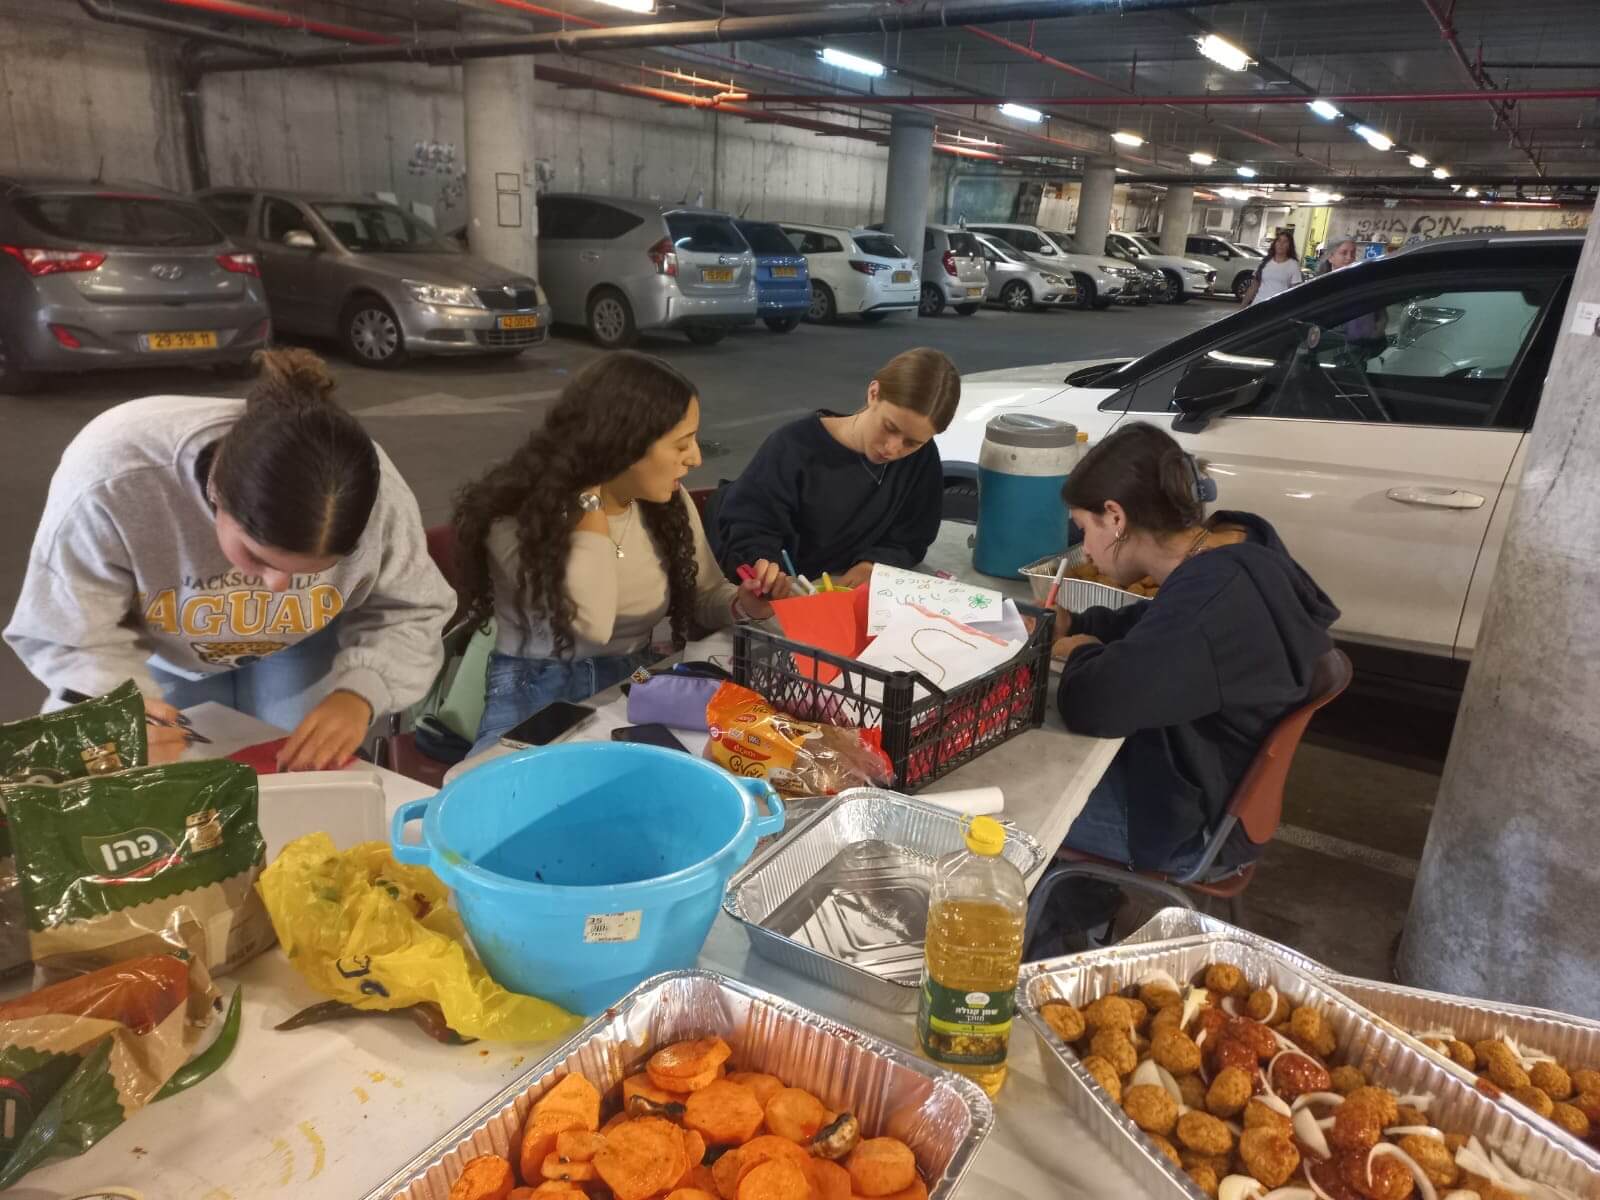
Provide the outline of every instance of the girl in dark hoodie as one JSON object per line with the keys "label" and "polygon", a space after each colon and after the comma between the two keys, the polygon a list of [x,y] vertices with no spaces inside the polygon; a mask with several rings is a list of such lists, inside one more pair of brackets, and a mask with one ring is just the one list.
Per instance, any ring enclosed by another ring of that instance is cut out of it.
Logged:
{"label": "girl in dark hoodie", "polygon": [[[1327,629],[1340,615],[1330,600],[1291,556],[1269,523],[1249,513],[1220,511],[1206,519],[1203,505],[1209,479],[1169,435],[1150,424],[1124,424],[1090,451],[1071,473],[1062,495],[1098,569],[1121,587],[1147,576],[1161,586],[1156,598],[1115,611],[1098,606],[1076,614],[1058,613],[1057,657],[1065,660],[1058,701],[1065,724],[1076,733],[1127,739],[1065,839],[1068,846],[1144,869],[1180,872],[1193,866],[1261,744],[1281,719],[1308,699],[1314,664],[1332,645]],[[1221,874],[1258,853],[1237,829],[1216,863]]]}

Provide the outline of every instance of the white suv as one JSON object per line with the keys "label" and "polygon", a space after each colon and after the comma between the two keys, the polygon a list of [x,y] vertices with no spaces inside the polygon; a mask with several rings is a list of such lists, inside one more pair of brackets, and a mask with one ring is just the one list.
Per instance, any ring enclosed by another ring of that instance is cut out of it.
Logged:
{"label": "white suv", "polygon": [[1242,300],[1262,260],[1261,256],[1252,254],[1224,239],[1213,235],[1192,235],[1187,238],[1185,248],[1187,257],[1208,267],[1215,272],[1214,292],[1218,295],[1230,295]]}
{"label": "white suv", "polygon": [[920,298],[920,267],[896,244],[890,234],[869,230],[778,222],[799,252],[807,257],[812,290],[812,303],[807,319],[822,324],[832,323],[840,315],[858,315],[866,322],[879,321],[894,311],[917,311]]}
{"label": "white suv", "polygon": [[1166,279],[1165,300],[1170,303],[1180,303],[1195,295],[1203,295],[1210,292],[1216,272],[1206,264],[1185,257],[1164,255],[1153,240],[1142,235],[1118,232],[1112,232],[1106,237],[1105,252],[1112,257],[1159,270]]}
{"label": "white suv", "polygon": [[1171,430],[1183,446],[1206,463],[1220,490],[1219,506],[1255,512],[1268,519],[1343,612],[1335,631],[1365,671],[1459,687],[1475,644],[1532,424],[1582,247],[1582,231],[1531,234],[1482,234],[1433,240],[1398,254],[1333,272],[1210,324],[1138,360],[1039,366],[965,376],[956,423],[937,439],[952,508],[968,503],[986,422],[1009,410],[1070,421],[1097,442],[1123,420],[1145,420]]}
{"label": "white suv", "polygon": [[1079,297],[1075,307],[1105,309],[1116,303],[1133,303],[1142,296],[1142,279],[1138,269],[1112,258],[1075,253],[1070,245],[1064,245],[1040,227],[1022,224],[1001,224],[985,223],[967,226],[970,231],[999,238],[1034,258],[1044,260],[1043,265],[1059,272],[1064,268],[1074,276],[1078,286]]}

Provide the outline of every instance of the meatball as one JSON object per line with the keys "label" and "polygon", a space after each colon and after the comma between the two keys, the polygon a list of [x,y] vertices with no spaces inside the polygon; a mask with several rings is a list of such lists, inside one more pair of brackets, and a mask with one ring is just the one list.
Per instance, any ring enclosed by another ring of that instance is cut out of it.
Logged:
{"label": "meatball", "polygon": [[1295,1008],[1291,1015],[1289,1025],[1289,1036],[1300,1045],[1313,1053],[1325,1058],[1333,1053],[1337,1046],[1337,1039],[1332,1027],[1319,1010],[1306,1006]]}
{"label": "meatball", "polygon": [[1206,1164],[1197,1164],[1186,1169],[1189,1176],[1196,1188],[1209,1197],[1217,1197],[1219,1189],[1219,1176],[1213,1168]]}
{"label": "meatball", "polygon": [[1365,1156],[1345,1155],[1338,1159],[1341,1179],[1371,1200],[1407,1200],[1415,1189],[1415,1180],[1410,1171],[1403,1163],[1390,1156],[1379,1156],[1368,1160]]}
{"label": "meatball", "polygon": [[1230,1067],[1242,1069],[1253,1074],[1258,1066],[1259,1059],[1254,1049],[1246,1043],[1233,1038],[1224,1037],[1217,1044],[1212,1056],[1213,1064],[1219,1071]]}
{"label": "meatball", "polygon": [[1072,1043],[1083,1037],[1087,1027],[1083,1014],[1069,1002],[1062,1000],[1052,1000],[1040,1005],[1040,1014],[1053,1031],[1065,1042]]}
{"label": "meatball", "polygon": [[1138,1055],[1127,1033],[1122,1028],[1102,1027],[1094,1035],[1090,1043],[1091,1054],[1099,1056],[1111,1064],[1120,1075],[1129,1075],[1138,1066]]}
{"label": "meatball", "polygon": [[1159,1134],[1151,1133],[1147,1135],[1158,1150],[1176,1166],[1182,1168],[1181,1158],[1177,1149],[1167,1138]]}
{"label": "meatball", "polygon": [[1150,1056],[1156,1063],[1176,1076],[1188,1075],[1198,1071],[1202,1062],[1200,1049],[1188,1035],[1178,1030],[1169,1030],[1153,1035]]}
{"label": "meatball", "polygon": [[1204,1108],[1213,1115],[1226,1118],[1239,1114],[1254,1093],[1254,1078],[1252,1073],[1238,1067],[1226,1067],[1215,1076],[1205,1094]]}
{"label": "meatball", "polygon": [[1398,1105],[1396,1118],[1392,1124],[1398,1126],[1414,1126],[1431,1124],[1426,1114],[1420,1110],[1406,1105]]}
{"label": "meatball", "polygon": [[1583,1111],[1570,1103],[1558,1102],[1553,1105],[1550,1116],[1553,1121],[1568,1132],[1580,1138],[1588,1138],[1593,1124]]}
{"label": "meatball", "polygon": [[1207,1101],[1207,1088],[1203,1079],[1197,1074],[1188,1074],[1177,1079],[1184,1106],[1194,1109],[1205,1110]]}
{"label": "meatball", "polygon": [[1207,1167],[1214,1172],[1219,1180],[1229,1174],[1232,1161],[1232,1155],[1208,1155],[1192,1150],[1180,1148],[1181,1161],[1185,1170],[1192,1171],[1197,1167]]}
{"label": "meatball", "polygon": [[1251,1099],[1246,1105],[1243,1111],[1243,1124],[1246,1130],[1261,1128],[1272,1130],[1289,1137],[1293,1128],[1291,1119],[1269,1108],[1260,1099]]}
{"label": "meatball", "polygon": [[1571,1081],[1576,1094],[1591,1094],[1600,1095],[1600,1071],[1589,1069],[1580,1069],[1571,1073]]}
{"label": "meatball", "polygon": [[1223,1156],[1231,1153],[1233,1145],[1232,1133],[1222,1120],[1202,1112],[1191,1111],[1179,1116],[1176,1127],[1177,1139],[1181,1146],[1210,1155]]}
{"label": "meatball", "polygon": [[1300,1095],[1312,1092],[1324,1092],[1331,1089],[1330,1072],[1319,1062],[1300,1053],[1282,1057],[1272,1069],[1272,1081],[1276,1092],[1285,1100],[1291,1102]]}
{"label": "meatball", "polygon": [[1260,1127],[1245,1130],[1239,1144],[1239,1154],[1246,1171],[1269,1190],[1280,1187],[1292,1176],[1299,1165],[1300,1156],[1293,1140],[1289,1135],[1267,1128]]}
{"label": "meatball", "polygon": [[1530,1109],[1541,1117],[1548,1117],[1553,1113],[1554,1103],[1549,1095],[1538,1087],[1528,1086],[1511,1089],[1510,1096]]}
{"label": "meatball", "polygon": [[1120,1076],[1115,1067],[1103,1057],[1091,1054],[1081,1060],[1081,1064],[1111,1097],[1113,1101],[1120,1103],[1122,1091]]}
{"label": "meatball", "polygon": [[1130,1016],[1133,1026],[1137,1030],[1142,1030],[1147,1026],[1152,1010],[1140,1000],[1133,998],[1124,998],[1124,1003]]}
{"label": "meatball", "polygon": [[1421,1135],[1407,1135],[1399,1139],[1399,1145],[1418,1165],[1434,1186],[1439,1189],[1452,1188],[1459,1176],[1459,1169],[1456,1165],[1453,1155],[1442,1139]]}
{"label": "meatball", "polygon": [[1199,1033],[1205,1032],[1208,1044],[1215,1045],[1218,1036],[1228,1023],[1230,1018],[1219,1008],[1207,1006],[1201,1008],[1194,1018],[1198,1026],[1195,1035],[1198,1041]]}
{"label": "meatball", "polygon": [[1593,1123],[1600,1123],[1600,1094],[1583,1092],[1569,1103],[1581,1112]]}
{"label": "meatball", "polygon": [[1177,1105],[1165,1088],[1155,1085],[1142,1084],[1129,1087],[1124,1092],[1122,1104],[1129,1117],[1143,1130],[1149,1133],[1168,1134],[1172,1131],[1178,1119]]}
{"label": "meatball", "polygon": [[1326,1135],[1330,1147],[1336,1151],[1364,1154],[1381,1140],[1384,1127],[1379,1112],[1371,1105],[1352,1105],[1348,1100],[1335,1111],[1333,1124]]}
{"label": "meatball", "polygon": [[1208,967],[1204,976],[1204,986],[1219,999],[1231,995],[1243,999],[1249,997],[1250,989],[1240,969],[1230,964],[1216,963]]}
{"label": "meatball", "polygon": [[1371,1107],[1377,1115],[1380,1127],[1388,1127],[1397,1123],[1398,1113],[1398,1100],[1395,1093],[1386,1088],[1369,1085],[1355,1090],[1347,1095],[1340,1111],[1353,1105]]}
{"label": "meatball", "polygon": [[1514,1053],[1503,1042],[1487,1043],[1480,1057],[1486,1065],[1489,1078],[1499,1086],[1509,1091],[1532,1086],[1530,1076]]}
{"label": "meatball", "polygon": [[1330,1082],[1331,1090],[1342,1095],[1347,1095],[1351,1092],[1366,1085],[1367,1081],[1362,1071],[1358,1068],[1350,1066],[1339,1066],[1330,1071]]}
{"label": "meatball", "polygon": [[1181,1010],[1183,1001],[1180,993],[1159,983],[1147,983],[1139,988],[1139,999],[1154,1013],[1163,1009],[1176,1007]]}
{"label": "meatball", "polygon": [[1170,1030],[1179,1031],[1182,1012],[1181,1007],[1171,1006],[1154,1010],[1149,1026],[1149,1034],[1153,1038],[1162,1032]]}
{"label": "meatball", "polygon": [[1261,989],[1251,993],[1245,1005],[1245,1012],[1252,1019],[1269,1025],[1275,1023],[1289,1012],[1288,1003],[1276,993]]}
{"label": "meatball", "polygon": [[1449,1044],[1449,1055],[1458,1064],[1469,1070],[1476,1070],[1478,1064],[1476,1054],[1471,1045],[1458,1039],[1452,1039]]}
{"label": "meatball", "polygon": [[1251,1047],[1260,1061],[1268,1061],[1280,1051],[1280,1045],[1269,1027],[1256,1021],[1239,1018],[1229,1021],[1223,1032],[1223,1038],[1241,1041]]}
{"label": "meatball", "polygon": [[1368,1200],[1362,1193],[1344,1182],[1340,1172],[1340,1161],[1339,1156],[1320,1161],[1313,1161],[1310,1166],[1310,1173],[1326,1195],[1333,1200]]}
{"label": "meatball", "polygon": [[1573,1094],[1573,1085],[1571,1077],[1558,1063],[1541,1061],[1535,1063],[1529,1070],[1530,1083],[1545,1092],[1553,1102],[1569,1099]]}
{"label": "meatball", "polygon": [[1084,1017],[1088,1026],[1093,1029],[1111,1028],[1120,1031],[1126,1031],[1134,1026],[1134,1014],[1128,1003],[1123,997],[1113,995],[1099,998],[1090,1004],[1084,1011]]}

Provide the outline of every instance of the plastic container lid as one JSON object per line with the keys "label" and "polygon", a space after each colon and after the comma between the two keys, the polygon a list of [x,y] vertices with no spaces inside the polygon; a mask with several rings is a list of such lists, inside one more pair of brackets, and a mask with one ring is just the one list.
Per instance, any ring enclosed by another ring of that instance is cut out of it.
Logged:
{"label": "plastic container lid", "polygon": [[1074,446],[1078,439],[1078,430],[1070,423],[1028,414],[1006,413],[993,418],[986,424],[985,439],[994,444],[1018,447],[1047,449]]}
{"label": "plastic container lid", "polygon": [[1079,430],[1076,435],[1076,439],[1079,444],[1085,444],[1090,440],[1087,431]]}
{"label": "plastic container lid", "polygon": [[983,856],[997,856],[1003,851],[1006,836],[1005,827],[991,817],[979,815],[973,818],[970,824],[965,831],[965,844],[970,852]]}

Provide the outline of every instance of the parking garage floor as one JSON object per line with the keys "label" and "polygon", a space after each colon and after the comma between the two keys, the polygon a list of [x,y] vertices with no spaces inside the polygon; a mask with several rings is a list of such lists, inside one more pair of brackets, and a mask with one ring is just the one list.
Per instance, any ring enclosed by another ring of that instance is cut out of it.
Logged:
{"label": "parking garage floor", "polygon": [[[1359,685],[1317,719],[1290,776],[1283,833],[1268,852],[1246,899],[1248,925],[1348,972],[1388,978],[1391,944],[1403,923],[1448,741],[1450,713],[1363,688]],[[639,349],[665,357],[699,385],[705,464],[688,482],[699,487],[736,474],[772,428],[819,406],[847,411],[859,402],[871,372],[895,353],[915,345],[936,345],[965,373],[1026,364],[1142,353],[1236,310],[1231,302],[1204,300],[1178,306],[1082,313],[1011,314],[987,310],[966,319],[949,313],[929,321],[897,316],[873,327],[846,321],[830,327],[803,326],[784,336],[755,325],[712,347],[693,346],[679,335],[642,339]],[[562,335],[512,361],[433,360],[382,373],[356,367],[325,346],[345,404],[360,415],[412,485],[428,524],[446,521],[453,490],[521,439],[574,372],[599,352],[580,336]],[[0,397],[0,508],[9,518],[0,530],[0,618],[11,612],[51,473],[62,449],[89,419],[120,401],[149,394],[242,394],[246,384],[226,383],[201,371],[157,370],[59,381],[43,394],[22,398]],[[9,652],[0,652],[0,720],[33,712],[43,693]],[[1339,581],[1321,580],[1336,600]]]}

